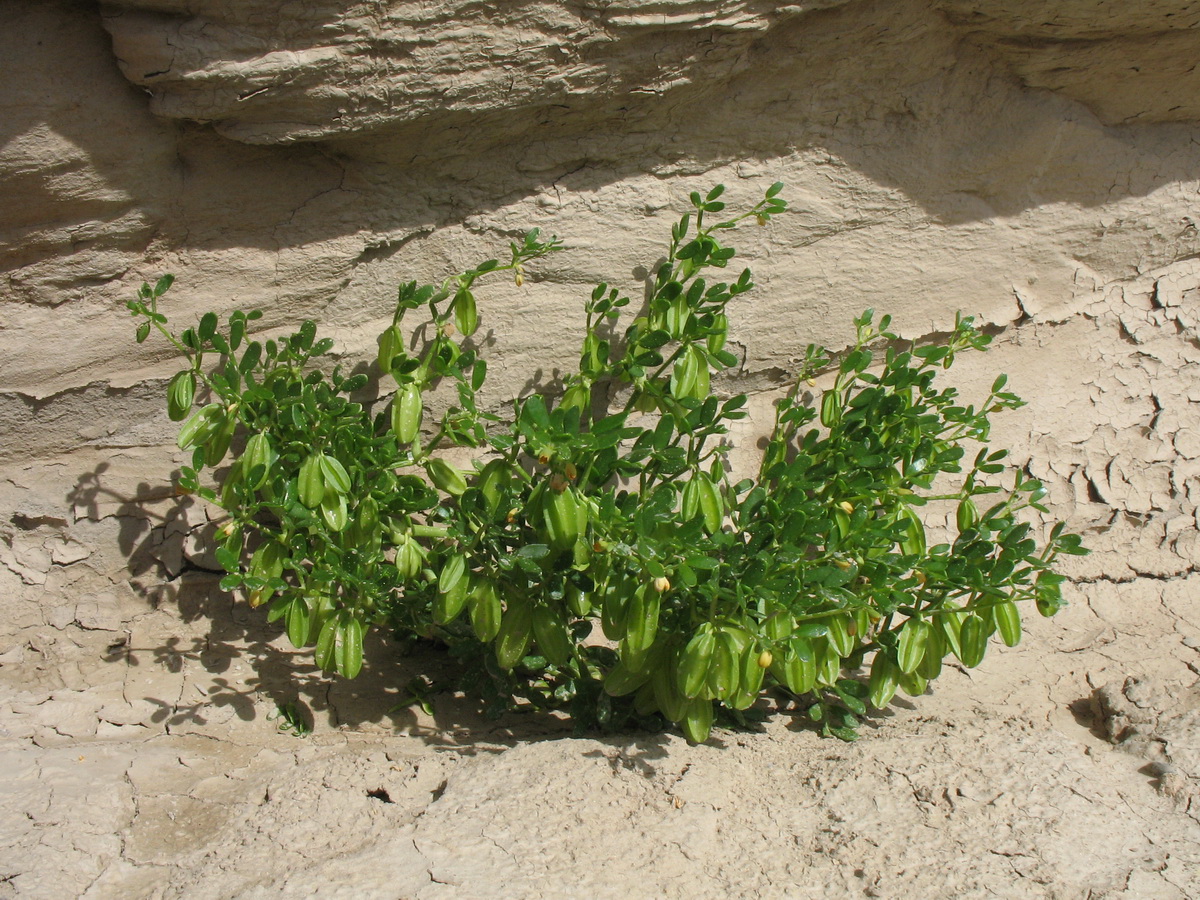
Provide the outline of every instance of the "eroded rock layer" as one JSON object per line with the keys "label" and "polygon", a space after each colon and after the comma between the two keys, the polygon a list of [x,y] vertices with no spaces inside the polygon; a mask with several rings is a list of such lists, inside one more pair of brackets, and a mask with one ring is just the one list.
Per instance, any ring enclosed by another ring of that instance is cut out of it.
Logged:
{"label": "eroded rock layer", "polygon": [[[103,17],[124,75],[152,93],[152,110],[166,117],[213,123],[222,134],[251,144],[321,139],[467,111],[476,113],[562,104],[585,107],[607,99],[654,96],[691,83],[726,79],[769,48],[770,33],[788,26],[819,33],[822,9],[849,5],[860,22],[881,19],[878,5],[860,0],[815,0],[807,3],[721,2],[544,3],[408,2],[309,4],[282,10],[274,2],[108,0]],[[1083,103],[1107,123],[1195,120],[1197,113],[1200,9],[1188,0],[1125,4],[1079,0],[1018,4],[942,0],[924,7],[927,17],[943,16],[982,50],[996,52],[1025,85],[1057,92]]]}
{"label": "eroded rock layer", "polygon": [[325,138],[464,111],[484,112],[634,95],[656,95],[699,79],[725,78],[743,65],[749,44],[778,23],[814,9],[839,5],[848,0],[826,0],[797,4],[736,0],[721,2],[548,3],[410,2],[305,4],[281,10],[276,2],[149,2],[120,0],[105,5],[104,20],[124,75],[153,94],[152,109],[159,115],[214,123],[222,134],[254,144]]}

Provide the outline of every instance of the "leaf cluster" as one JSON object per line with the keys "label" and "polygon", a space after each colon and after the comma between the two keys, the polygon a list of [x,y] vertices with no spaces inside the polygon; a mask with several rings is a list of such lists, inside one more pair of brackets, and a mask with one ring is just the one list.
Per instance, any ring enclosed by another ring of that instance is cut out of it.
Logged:
{"label": "leaf cluster", "polygon": [[[1044,488],[988,446],[991,415],[1021,405],[999,376],[986,397],[972,405],[937,380],[961,353],[985,349],[989,338],[964,316],[943,341],[913,347],[869,310],[856,320],[856,342],[839,355],[810,346],[789,392],[779,401],[757,473],[736,481],[726,460],[728,425],[746,416],[747,396],[719,396],[712,379],[740,362],[727,348],[730,303],[755,288],[749,269],[722,278],[737,254],[724,237],[748,218],[764,224],[788,208],[777,183],[749,211],[724,219],[723,186],[692,196],[639,310],[618,288],[600,283],[584,304],[585,329],[577,370],[564,374],[561,393],[519,397],[506,417],[481,409],[476,399],[488,370],[470,339],[480,324],[475,295],[478,283],[506,271],[521,285],[527,264],[561,249],[535,231],[510,247],[510,261],[488,260],[437,285],[403,284],[374,361],[389,393],[363,400],[367,376],[318,367],[333,345],[308,321],[287,338],[258,340],[247,333],[258,313],[208,314],[177,337],[158,307],[170,275],[129,303],[140,341],[157,329],[188,362],[168,385],[168,412],[182,423],[178,445],[193,452],[178,484],[229,514],[219,533],[223,585],[283,624],[296,647],[313,647],[320,667],[352,678],[361,670],[363,635],[371,627],[443,644],[458,662],[458,687],[475,693],[491,710],[569,708],[582,728],[676,722],[691,740],[706,740],[716,716],[742,722],[765,690],[792,698],[825,733],[851,740],[868,707],[885,708],[898,690],[919,696],[951,655],[967,666],[979,665],[994,634],[1011,647],[1020,640],[1022,603],[1050,616],[1063,605],[1056,557],[1087,551],[1057,522],[1042,541],[1024,511],[1044,513]],[[954,509],[953,541],[930,544],[922,512],[931,501]],[[454,385],[458,402],[431,421],[424,397],[444,382]],[[438,453],[453,446],[478,449],[475,465],[462,471]]]}

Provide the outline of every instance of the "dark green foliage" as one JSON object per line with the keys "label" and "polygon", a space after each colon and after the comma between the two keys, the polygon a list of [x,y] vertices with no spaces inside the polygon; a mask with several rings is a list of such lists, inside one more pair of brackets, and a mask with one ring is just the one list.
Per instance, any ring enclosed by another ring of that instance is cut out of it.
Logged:
{"label": "dark green foliage", "polygon": [[[854,345],[837,358],[810,346],[792,389],[782,400],[756,476],[736,483],[729,476],[722,442],[729,423],[747,416],[745,395],[721,399],[711,392],[711,376],[739,363],[725,347],[728,304],[754,287],[749,270],[718,282],[735,252],[720,240],[747,217],[763,222],[786,209],[776,184],[750,212],[709,225],[705,216],[723,212],[722,188],[692,196],[693,209],[674,226],[667,260],[656,271],[647,308],[613,339],[630,299],[602,283],[585,303],[586,327],[578,371],[565,376],[560,397],[523,397],[504,420],[478,408],[487,366],[462,339],[477,328],[476,281],[507,270],[521,283],[525,265],[560,248],[532,231],[504,265],[493,259],[436,285],[402,285],[391,325],[380,335],[377,365],[397,386],[375,409],[356,398],[368,378],[313,366],[332,346],[308,321],[287,339],[256,341],[246,331],[258,313],[205,314],[197,327],[174,336],[158,306],[170,275],[130,303],[141,341],[155,327],[190,361],[167,391],[171,417],[183,422],[178,443],[194,453],[179,486],[228,512],[217,557],[228,573],[221,584],[283,622],[295,646],[313,646],[320,667],[352,678],[361,668],[364,630],[373,627],[442,642],[460,663],[460,684],[498,712],[517,706],[570,709],[582,727],[675,721],[692,740],[706,740],[717,709],[736,722],[770,686],[796,695],[825,733],[851,740],[868,706],[884,707],[898,690],[920,695],[948,655],[977,666],[994,632],[1011,646],[1021,638],[1019,603],[1031,600],[1045,616],[1062,606],[1056,555],[1087,552],[1059,523],[1040,545],[1022,510],[1042,511],[1043,486],[1013,468],[1010,490],[1000,489],[1006,452],[987,448],[990,414],[1020,405],[1001,376],[979,405],[967,405],[934,377],[964,351],[984,348],[989,340],[964,317],[941,343],[913,348],[864,312]],[[919,508],[931,500],[956,503],[954,543],[928,544]],[[437,422],[426,422],[424,392],[449,379],[459,399]],[[475,469],[462,472],[433,454],[450,445],[481,448]],[[425,342],[415,354],[403,320],[420,310]],[[804,401],[812,377],[833,374],[815,409]],[[221,465],[234,447],[244,447],[210,489],[200,471]],[[845,677],[871,659],[868,684]],[[949,493],[933,493],[941,475],[958,475]],[[982,447],[969,463],[964,441]],[[596,624],[613,647],[592,639]]]}

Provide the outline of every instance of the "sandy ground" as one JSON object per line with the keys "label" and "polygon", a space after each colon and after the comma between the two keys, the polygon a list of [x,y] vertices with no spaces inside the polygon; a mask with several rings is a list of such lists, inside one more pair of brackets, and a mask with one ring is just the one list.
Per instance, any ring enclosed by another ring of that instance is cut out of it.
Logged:
{"label": "sandy ground", "polygon": [[[786,709],[775,709],[760,731],[718,731],[707,746],[691,746],[677,734],[640,733],[576,738],[562,721],[521,715],[489,723],[461,697],[436,697],[432,718],[414,708],[391,711],[405,683],[431,663],[376,641],[358,681],[327,681],[260,616],[219,593],[215,577],[175,560],[163,534],[186,532],[166,520],[147,533],[140,525],[121,537],[139,575],[114,601],[122,558],[88,558],[91,573],[110,568],[109,594],[84,578],[38,590],[84,597],[60,612],[58,626],[27,626],[0,658],[0,898],[193,898],[876,897],[1188,898],[1200,894],[1200,576],[1187,573],[1121,580],[1103,575],[1114,551],[1080,561],[1069,609],[1054,620],[1032,619],[1028,638],[1011,651],[998,645],[975,671],[949,667],[927,696],[898,702],[870,722],[855,745],[820,738]],[[283,702],[294,702],[315,726],[308,738],[280,732],[272,713]],[[29,547],[14,539],[6,559],[9,582],[24,558],[35,581]],[[145,557],[151,548],[179,572],[166,580],[154,575]],[[134,521],[104,514],[103,491],[83,497],[101,522]],[[54,525],[29,519],[25,535],[53,535]],[[140,507],[174,510],[173,501],[146,494]],[[50,550],[72,559],[68,544]]]}
{"label": "sandy ground", "polygon": [[[1071,516],[1094,554],[1069,560],[1068,609],[1051,621],[1029,614],[1027,639],[1011,650],[997,644],[977,670],[948,666],[931,691],[873,718],[855,745],[820,738],[786,708],[773,711],[760,731],[719,731],[702,747],[677,736],[642,733],[575,738],[562,720],[521,715],[488,722],[463,698],[437,696],[431,717],[413,708],[394,709],[409,681],[435,664],[375,639],[357,681],[326,680],[261,615],[220,592],[206,549],[213,527],[202,507],[172,496],[167,448],[86,448],[46,462],[18,462],[0,469],[0,508],[14,511],[0,526],[0,849],[0,898],[498,898],[575,897],[1187,898],[1200,896],[1200,544],[1195,508],[1200,449],[1195,440],[1192,320],[1175,332],[1153,319],[1163,279],[1121,289],[1093,320],[1026,329],[977,369],[989,384],[996,369],[1049,385],[1011,421],[1017,461],[1048,484],[1057,516]],[[1091,396],[1062,401],[1052,373],[1086,349]],[[273,713],[294,703],[314,726],[308,738],[280,732]]]}

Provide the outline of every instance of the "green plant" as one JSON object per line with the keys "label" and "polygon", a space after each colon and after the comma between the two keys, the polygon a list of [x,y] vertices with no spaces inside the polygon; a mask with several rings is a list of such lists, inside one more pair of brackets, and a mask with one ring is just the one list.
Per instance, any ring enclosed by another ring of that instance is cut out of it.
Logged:
{"label": "green plant", "polygon": [[277,720],[277,730],[281,732],[288,732],[298,737],[306,737],[312,733],[312,727],[298,707],[293,703],[282,702],[276,704],[276,708],[268,717],[268,721]]}
{"label": "green plant", "polygon": [[[990,339],[965,318],[938,344],[911,347],[868,311],[857,320],[855,345],[835,356],[811,346],[777,412],[757,473],[735,481],[727,464],[726,425],[747,415],[744,394],[721,399],[709,389],[711,376],[739,362],[725,347],[728,308],[754,287],[748,269],[729,281],[708,281],[735,256],[722,238],[749,217],[763,224],[786,208],[778,183],[748,212],[723,220],[722,187],[691,197],[692,209],[673,228],[666,260],[656,269],[644,308],[619,335],[617,324],[632,303],[617,289],[601,283],[584,305],[586,325],[578,370],[564,376],[560,391],[517,399],[509,416],[496,416],[476,403],[487,369],[470,340],[479,325],[474,290],[485,278],[510,271],[521,284],[525,265],[560,248],[534,231],[512,247],[508,263],[490,260],[435,285],[403,284],[391,323],[380,337],[376,366],[397,385],[389,398],[359,398],[368,376],[312,367],[332,346],[309,321],[284,340],[252,340],[246,330],[258,313],[234,312],[223,325],[213,312],[176,337],[158,305],[172,278],[144,287],[128,308],[141,319],[137,338],[158,329],[189,361],[168,385],[169,416],[182,422],[178,445],[194,453],[178,484],[229,513],[219,532],[223,590],[242,590],[253,607],[265,604],[297,647],[313,646],[320,667],[352,678],[361,670],[363,630],[373,626],[442,644],[458,659],[461,687],[485,699],[491,709],[568,707],[583,728],[663,717],[703,742],[718,711],[737,719],[771,686],[795,697],[824,732],[850,740],[868,706],[885,707],[898,689],[919,696],[951,653],[967,666],[979,664],[994,631],[1011,647],[1021,636],[1019,603],[1031,599],[1045,616],[1062,606],[1056,555],[1087,552],[1058,522],[1041,546],[1020,514],[1026,507],[1044,513],[1042,485],[1012,467],[1012,488],[1000,490],[1006,452],[987,449],[990,415],[1021,404],[1000,376],[980,405],[964,405],[934,378],[965,350],[984,348]],[[929,545],[920,511],[931,500],[956,505],[954,541]],[[432,423],[424,407],[428,390],[452,383],[458,402]],[[481,448],[473,469],[464,472],[434,454],[444,447]],[[828,371],[833,377],[815,410],[804,401],[812,378]],[[423,309],[423,343],[408,340],[405,318]],[[954,472],[953,486],[935,494],[935,480]],[[216,489],[201,482],[203,468],[216,469]],[[967,442],[981,445],[964,472]],[[851,677],[869,661],[869,678]]]}

